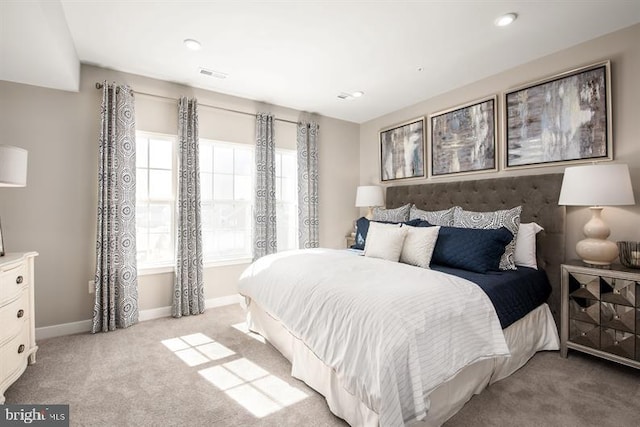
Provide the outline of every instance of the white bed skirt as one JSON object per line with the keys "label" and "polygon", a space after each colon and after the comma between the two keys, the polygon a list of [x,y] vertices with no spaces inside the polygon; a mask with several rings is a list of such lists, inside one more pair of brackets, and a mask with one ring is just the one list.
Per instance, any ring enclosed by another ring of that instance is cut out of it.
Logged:
{"label": "white bed skirt", "polygon": [[[429,410],[426,419],[420,421],[414,420],[408,424],[419,426],[439,426],[460,410],[473,394],[478,394],[489,385],[510,375],[525,364],[539,350],[559,350],[559,340],[556,326],[549,308],[547,304],[543,304],[504,330],[505,338],[512,357],[484,360],[474,363],[456,374],[452,379],[440,385],[426,399]],[[296,338],[277,320],[267,313],[253,301],[247,301],[247,323],[250,330],[258,333],[264,337],[292,363],[292,376],[301,380],[324,396],[332,412],[353,426],[378,426],[378,415],[340,385],[336,372],[326,365],[300,340]]]}

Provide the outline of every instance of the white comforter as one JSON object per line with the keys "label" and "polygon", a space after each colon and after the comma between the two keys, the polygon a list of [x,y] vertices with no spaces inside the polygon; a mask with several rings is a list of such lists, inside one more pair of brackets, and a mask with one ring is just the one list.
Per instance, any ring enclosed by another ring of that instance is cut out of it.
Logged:
{"label": "white comforter", "polygon": [[380,426],[396,426],[413,419],[422,419],[428,412],[428,393],[467,365],[482,359],[510,355],[499,322],[491,301],[480,288],[467,280],[430,270],[361,256],[345,250],[314,249],[284,252],[264,257],[252,264],[240,277],[239,292],[257,303],[267,312],[282,323],[294,336],[300,339],[327,365],[337,372],[342,386],[380,416]]}

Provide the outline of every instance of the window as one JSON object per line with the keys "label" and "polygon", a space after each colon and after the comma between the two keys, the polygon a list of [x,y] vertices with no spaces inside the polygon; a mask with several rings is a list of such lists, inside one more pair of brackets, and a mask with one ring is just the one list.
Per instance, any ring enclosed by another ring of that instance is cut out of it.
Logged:
{"label": "window", "polygon": [[176,180],[175,171],[175,136],[170,136],[136,132],[136,207],[137,261],[141,267],[150,267],[168,265],[173,263],[174,257],[174,228]]}
{"label": "window", "polygon": [[277,149],[275,154],[276,170],[276,193],[277,241],[278,251],[280,251],[298,248],[298,207],[297,184],[297,156],[296,151],[292,150]]}
{"label": "window", "polygon": [[246,144],[236,144],[200,139],[200,176],[202,211],[203,256],[205,261],[215,261],[248,258],[252,258],[252,209],[253,191],[254,147]]}
{"label": "window", "polygon": [[[254,149],[253,145],[200,139],[199,147],[203,257],[205,263],[251,259],[253,247]],[[136,135],[137,193],[136,215],[137,229],[137,261],[141,269],[173,266],[175,257],[175,207],[177,188],[177,137],[138,131]],[[298,245],[297,224],[297,159],[295,150],[276,149],[276,204],[278,250],[296,249]]]}

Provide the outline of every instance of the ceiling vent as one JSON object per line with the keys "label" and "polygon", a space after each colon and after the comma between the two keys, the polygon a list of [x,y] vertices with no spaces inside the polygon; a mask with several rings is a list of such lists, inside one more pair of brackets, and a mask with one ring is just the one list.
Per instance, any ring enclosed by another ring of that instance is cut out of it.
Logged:
{"label": "ceiling vent", "polygon": [[345,100],[349,100],[353,99],[353,96],[351,94],[345,93],[340,93],[337,97],[340,99]]}
{"label": "ceiling vent", "polygon": [[226,79],[228,76],[228,74],[218,71],[203,68],[199,68],[199,74],[220,79]]}

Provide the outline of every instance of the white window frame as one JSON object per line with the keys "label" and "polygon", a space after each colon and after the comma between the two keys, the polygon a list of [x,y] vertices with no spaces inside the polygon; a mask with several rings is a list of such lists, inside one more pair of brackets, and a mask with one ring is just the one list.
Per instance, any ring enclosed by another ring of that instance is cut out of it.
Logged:
{"label": "white window frame", "polygon": [[[175,247],[176,235],[176,214],[178,170],[178,159],[177,152],[178,136],[174,135],[140,130],[136,130],[136,138],[140,135],[147,139],[166,139],[172,141],[172,199],[150,199],[147,193],[147,198],[142,202],[136,199],[136,206],[142,203],[149,205],[155,203],[168,203],[172,204],[170,230],[172,243]],[[171,273],[175,271],[175,253],[172,260],[168,262],[149,263],[139,264],[137,274],[141,276],[154,274]],[[245,264],[252,263],[252,257],[230,257],[219,259],[204,259],[202,264],[205,268]],[[243,146],[250,150],[255,162],[255,145],[203,138],[199,142],[226,145],[232,147]],[[284,202],[280,199],[276,201],[277,205],[290,204],[295,208],[295,234],[294,238],[295,248],[299,247],[297,232],[299,226],[297,214],[298,200],[294,194],[293,203]],[[280,148],[276,148],[276,154],[282,155],[294,155],[296,170],[297,164],[296,150]],[[251,169],[251,178],[252,192],[255,192],[255,170]],[[253,217],[254,199],[248,201]],[[153,169],[147,164],[147,181],[149,184],[149,171]],[[251,222],[249,231],[253,236],[254,226]],[[294,175],[296,190],[297,188],[297,169]],[[275,179],[283,179],[280,175]],[[149,158],[149,150],[146,157]],[[232,199],[231,204],[236,202]]]}
{"label": "white window frame", "polygon": [[[252,263],[252,254],[248,256],[232,256],[225,258],[211,259],[207,259],[204,253],[203,263],[204,267],[211,267]],[[248,144],[204,138],[200,138],[200,143],[209,144],[213,146],[226,146],[233,149],[237,148],[241,148],[251,152],[252,159],[252,163],[255,163],[255,146]],[[249,201],[235,200],[235,188],[233,188],[234,199],[221,201],[217,203],[247,203],[251,213],[251,217],[253,217],[254,202],[253,197]],[[251,189],[253,194],[255,191],[255,171],[252,167],[250,175]],[[248,231],[250,236],[253,236],[253,224],[249,221],[250,226]],[[233,175],[235,180],[235,164]],[[252,244],[248,249],[252,252]],[[202,170],[201,172],[201,186],[202,184]],[[203,205],[205,202],[201,200]],[[216,203],[214,198],[213,203]]]}
{"label": "white window frame", "polygon": [[[299,247],[298,230],[299,232],[298,215],[298,205],[297,186],[298,182],[297,163],[297,150],[288,149],[280,148],[276,148],[275,154],[281,156],[283,155],[292,156],[294,161],[295,172],[293,176],[294,184],[294,195],[292,204],[279,199],[275,201],[278,208],[284,205],[292,205],[294,209],[295,215],[294,213],[295,229],[293,239],[295,243],[294,248],[283,249],[286,250],[298,249]],[[282,182],[282,176],[278,176],[276,173],[276,181]],[[281,193],[282,195],[282,188]]]}
{"label": "white window frame", "polygon": [[[177,135],[168,134],[136,130],[136,139],[140,136],[144,136],[147,140],[154,139],[163,139],[172,141],[172,164],[171,168],[172,176],[171,183],[172,181],[172,197],[169,199],[151,199],[147,193],[147,197],[144,202],[148,206],[154,203],[171,204],[171,222],[169,226],[172,244],[175,248],[176,230],[176,215],[177,179]],[[175,253],[172,260],[168,261],[153,263],[146,263],[138,265],[138,275],[155,274],[173,272],[175,263]],[[149,186],[150,170],[155,169],[149,167],[149,163],[147,163],[147,191],[149,191],[150,185]],[[147,161],[149,161],[149,154],[150,146],[148,143],[147,148]],[[140,203],[136,196],[136,206]],[[136,236],[138,236],[138,232],[136,228]],[[136,164],[136,175],[138,169]],[[138,213],[136,211],[136,218]]]}

